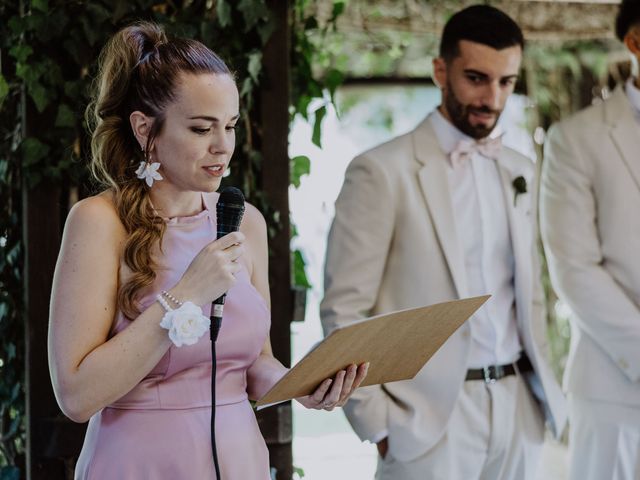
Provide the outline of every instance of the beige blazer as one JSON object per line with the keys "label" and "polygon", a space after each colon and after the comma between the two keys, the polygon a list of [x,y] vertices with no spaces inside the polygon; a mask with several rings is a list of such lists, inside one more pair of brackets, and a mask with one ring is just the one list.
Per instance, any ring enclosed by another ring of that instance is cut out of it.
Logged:
{"label": "beige blazer", "polygon": [[573,311],[571,349],[564,380],[565,390],[591,398],[640,407],[640,129],[623,88],[619,86],[608,100],[583,111],[551,128],[546,145],[541,186],[541,229],[553,285],[559,295]]}
{"label": "beige blazer", "polygon": [[[463,255],[454,220],[446,170],[448,160],[441,150],[430,122],[426,119],[413,131],[356,157],[348,168],[342,189],[336,204],[336,215],[330,232],[325,270],[325,296],[321,304],[321,315],[325,333],[366,316],[402,309],[421,306],[467,296],[467,283]],[[405,461],[417,458],[433,446],[443,434],[465,377],[470,346],[470,327],[465,323],[412,380],[359,389],[344,408],[352,427],[362,440],[369,439],[385,429],[389,430],[389,448],[393,457]],[[518,324],[521,341],[537,373],[531,379],[550,426],[558,433],[562,432],[566,417],[563,394],[542,354],[547,348],[543,303],[538,276],[534,221],[535,215],[533,198],[535,170],[531,160],[505,147],[498,163],[503,185],[515,260],[515,282]],[[514,205],[513,179],[525,176],[529,192],[520,195]]]}

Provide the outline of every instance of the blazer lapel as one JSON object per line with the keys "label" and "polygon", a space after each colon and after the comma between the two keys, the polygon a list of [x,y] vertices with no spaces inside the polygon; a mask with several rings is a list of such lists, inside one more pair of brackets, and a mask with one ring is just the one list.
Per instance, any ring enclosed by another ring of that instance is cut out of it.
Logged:
{"label": "blazer lapel", "polygon": [[634,117],[627,97],[623,87],[621,86],[615,90],[610,102],[606,103],[605,112],[606,120],[611,126],[610,134],[614,143],[637,185],[640,189],[640,159],[637,154],[640,150],[640,143],[638,140],[638,123]]}
{"label": "blazer lapel", "polygon": [[437,235],[459,297],[463,298],[467,296],[467,283],[465,267],[461,246],[457,232],[449,187],[446,166],[447,159],[440,146],[430,123],[427,117],[417,128],[412,135],[414,144],[416,159],[423,165],[418,172],[418,179]]}
{"label": "blazer lapel", "polygon": [[[532,265],[531,257],[533,233],[532,228],[532,201],[534,197],[533,172],[533,165],[527,165],[520,159],[516,158],[508,151],[503,149],[497,163],[502,185],[508,221],[515,266],[514,271],[514,286],[516,299],[517,317],[519,322],[523,321],[531,316],[533,289],[531,269]],[[519,176],[525,177],[527,187],[527,192],[516,197],[513,182]],[[527,199],[522,197],[528,195]]]}

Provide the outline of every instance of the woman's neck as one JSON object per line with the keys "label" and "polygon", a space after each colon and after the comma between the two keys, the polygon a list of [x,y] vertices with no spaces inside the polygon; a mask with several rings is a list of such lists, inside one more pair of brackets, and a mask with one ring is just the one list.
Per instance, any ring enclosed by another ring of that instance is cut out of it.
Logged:
{"label": "woman's neck", "polygon": [[166,218],[182,217],[194,215],[203,210],[202,193],[191,191],[178,191],[168,186],[162,186],[158,183],[150,190],[150,198],[155,209],[161,217]]}

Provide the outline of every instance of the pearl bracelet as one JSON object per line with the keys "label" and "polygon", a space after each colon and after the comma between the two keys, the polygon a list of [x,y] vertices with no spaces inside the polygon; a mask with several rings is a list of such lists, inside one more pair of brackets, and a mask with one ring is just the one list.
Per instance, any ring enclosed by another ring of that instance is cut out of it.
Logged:
{"label": "pearl bracelet", "polygon": [[[210,319],[203,315],[202,309],[193,303],[188,301],[184,302],[180,301],[166,291],[163,291],[155,297],[165,311],[165,313],[160,323],[161,327],[167,329],[169,337],[174,345],[178,347],[185,345],[192,345],[196,343],[205,332],[209,330],[210,326]],[[172,309],[166,298],[167,298],[179,307]]]}

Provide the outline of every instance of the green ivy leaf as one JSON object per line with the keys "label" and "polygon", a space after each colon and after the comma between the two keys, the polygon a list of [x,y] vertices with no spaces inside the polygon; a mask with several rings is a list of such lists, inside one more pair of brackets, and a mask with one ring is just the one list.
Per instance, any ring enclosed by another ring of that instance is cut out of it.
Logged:
{"label": "green ivy leaf", "polygon": [[43,88],[45,87],[39,83],[34,83],[29,85],[27,90],[28,90],[30,96],[33,100],[35,104],[38,111],[41,112],[46,108],[50,101],[50,97],[47,89]]}
{"label": "green ivy leaf", "polygon": [[69,127],[71,128],[75,126],[76,122],[74,113],[69,106],[63,103],[59,105],[57,115],[55,121],[54,126],[59,127]]}
{"label": "green ivy leaf", "polygon": [[8,24],[11,31],[14,35],[20,35],[23,31],[25,28],[24,26],[26,22],[25,21],[22,17],[18,16],[14,16],[9,19],[9,20]]}
{"label": "green ivy leaf", "polygon": [[12,56],[20,63],[25,63],[27,59],[33,52],[33,50],[31,46],[23,44],[19,44],[10,48],[9,53]]}
{"label": "green ivy leaf", "polygon": [[240,0],[237,6],[240,11],[241,11],[246,24],[245,27],[245,32],[249,31],[257,24],[260,19],[266,19],[269,15],[269,11],[264,2],[264,0]]}
{"label": "green ivy leaf", "polygon": [[300,98],[299,98],[297,107],[298,113],[300,113],[305,120],[308,120],[308,109],[309,105],[312,100],[311,96],[305,94],[301,94]]}
{"label": "green ivy leaf", "polygon": [[229,4],[224,0],[218,0],[216,7],[216,12],[218,17],[218,21],[221,27],[225,27],[231,24],[231,8]]}
{"label": "green ivy leaf", "polygon": [[2,74],[0,74],[0,105],[2,105],[4,99],[5,99],[9,92],[9,86],[6,80]]}
{"label": "green ivy leaf", "polygon": [[295,188],[299,188],[301,181],[301,177],[310,173],[310,165],[311,167],[310,159],[306,156],[300,155],[302,156],[297,156],[291,159],[291,183]]}
{"label": "green ivy leaf", "polygon": [[23,80],[28,83],[37,81],[39,77],[38,69],[31,66],[25,63],[18,63],[16,66],[16,75]]}
{"label": "green ivy leaf", "polygon": [[240,93],[240,97],[244,98],[246,96],[252,91],[252,85],[251,78],[248,78],[248,77],[244,79]]}
{"label": "green ivy leaf", "polygon": [[322,148],[321,143],[321,124],[323,119],[326,114],[326,106],[322,106],[315,111],[314,125],[313,126],[312,142],[320,148]]}
{"label": "green ivy leaf", "polygon": [[116,6],[114,10],[113,17],[114,22],[118,22],[127,14],[130,9],[130,2],[126,0],[117,0]]}
{"label": "green ivy leaf", "polygon": [[40,11],[44,13],[47,13],[48,9],[48,0],[31,0],[31,4],[33,8]]}
{"label": "green ivy leaf", "polygon": [[337,87],[343,83],[344,79],[344,74],[340,71],[336,69],[330,69],[327,73],[325,77],[325,84],[330,94],[333,103],[335,103],[334,97]]}
{"label": "green ivy leaf", "polygon": [[293,281],[294,285],[302,287],[306,289],[311,288],[311,285],[308,280],[306,275],[305,268],[305,262],[301,251],[296,249],[293,253]]}
{"label": "green ivy leaf", "polygon": [[319,25],[317,19],[313,16],[307,17],[304,23],[304,30],[313,30],[318,29]]}
{"label": "green ivy leaf", "polygon": [[346,6],[346,4],[345,0],[334,0],[330,22],[333,23],[337,20],[337,17],[341,15],[344,11]]}
{"label": "green ivy leaf", "polygon": [[22,144],[22,150],[23,166],[30,166],[36,164],[47,156],[50,150],[49,146],[46,145],[36,138],[32,137],[27,137]]}
{"label": "green ivy leaf", "polygon": [[255,83],[258,83],[258,77],[262,68],[262,52],[257,51],[250,54],[249,55],[248,67],[247,68],[249,74]]}
{"label": "green ivy leaf", "polygon": [[264,46],[276,29],[277,23],[273,16],[269,16],[268,21],[258,26],[257,29],[262,43]]}

